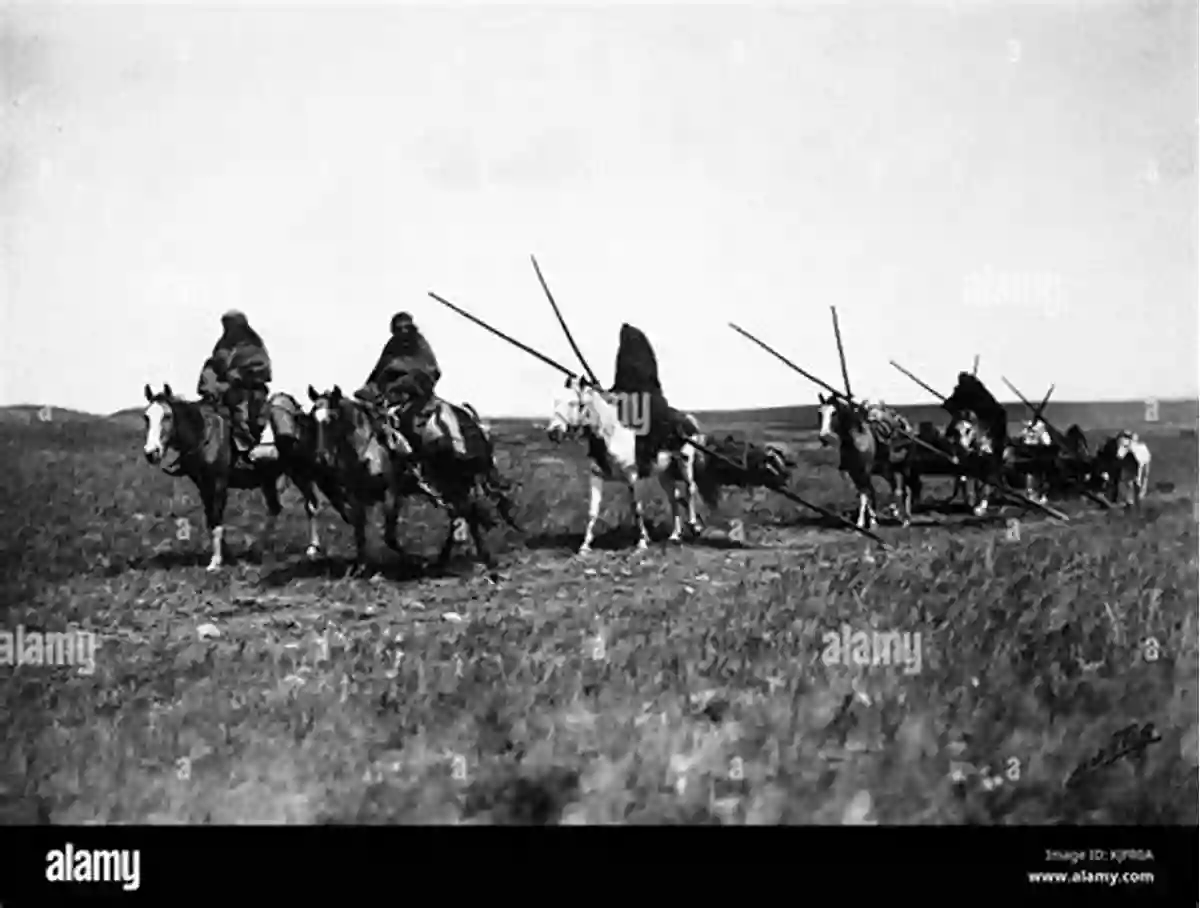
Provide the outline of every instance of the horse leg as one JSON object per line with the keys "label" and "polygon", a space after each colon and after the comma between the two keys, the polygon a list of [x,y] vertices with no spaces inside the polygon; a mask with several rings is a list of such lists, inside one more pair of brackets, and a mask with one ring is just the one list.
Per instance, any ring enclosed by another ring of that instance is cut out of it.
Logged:
{"label": "horse leg", "polygon": [[990,486],[986,483],[982,481],[977,482],[979,499],[973,510],[973,514],[977,517],[982,517],[987,514],[989,505],[988,500],[990,490]]}
{"label": "horse leg", "polygon": [[397,539],[396,534],[401,497],[396,489],[390,489],[385,492],[384,505],[384,518],[385,522],[384,533],[384,542],[389,548],[398,553],[403,553]]}
{"label": "horse leg", "polygon": [[443,570],[448,563],[453,550],[455,532],[459,516],[457,508],[448,508],[449,522],[447,533],[444,543],[440,551],[436,564],[438,571]]}
{"label": "horse leg", "polygon": [[627,478],[628,487],[631,496],[633,509],[636,522],[639,529],[639,540],[636,547],[637,551],[642,552],[648,548],[649,536],[644,517],[644,510],[642,502],[638,494],[636,478]]}
{"label": "horse leg", "polygon": [[919,502],[922,484],[919,472],[914,471],[906,477],[904,497],[904,526],[911,526],[914,505]]}
{"label": "horse leg", "polygon": [[594,540],[594,530],[599,516],[603,492],[604,478],[593,472],[590,479],[589,517],[582,543],[577,554],[584,556],[589,554]]}
{"label": "horse leg", "polygon": [[367,507],[362,500],[356,497],[351,500],[348,508],[352,524],[356,551],[355,564],[357,568],[365,567],[367,562],[366,551],[366,515]]}
{"label": "horse leg", "polygon": [[699,491],[695,476],[695,463],[696,453],[695,449],[689,447],[689,452],[682,454],[682,469],[684,482],[686,486],[688,522],[688,529],[694,535],[698,536],[702,532],[696,504],[699,497]]}
{"label": "horse leg", "polygon": [[321,552],[318,517],[320,505],[314,485],[311,481],[303,484],[300,487],[304,500],[304,504],[309,534],[309,541],[305,554],[308,559],[315,559]]}
{"label": "horse leg", "polygon": [[274,553],[274,540],[278,517],[282,509],[278,488],[278,473],[272,473],[271,479],[264,479],[261,486],[266,502],[268,512],[265,521],[263,532],[259,541],[260,554],[265,555],[268,551]]}
{"label": "horse leg", "polygon": [[659,473],[658,478],[671,503],[672,517],[672,530],[668,542],[675,544],[680,544],[682,536],[682,523],[679,484],[671,477],[669,469]]}
{"label": "horse leg", "polygon": [[868,512],[868,495],[865,489],[858,488],[859,503],[858,516],[855,524],[861,529],[866,527],[866,523]]}
{"label": "horse leg", "polygon": [[494,582],[497,578],[496,571],[497,564],[486,542],[486,534],[478,512],[478,505],[473,503],[468,519],[468,525],[479,559],[488,571],[489,579]]}
{"label": "horse leg", "polygon": [[898,471],[896,474],[897,486],[899,501],[899,515],[901,526],[908,527],[911,522],[911,489],[909,480],[904,473]]}
{"label": "horse leg", "polygon": [[224,479],[218,479],[206,494],[202,494],[206,513],[206,522],[211,536],[212,554],[207,570],[212,571],[220,570],[223,565],[224,533],[223,516],[227,501],[227,486]]}

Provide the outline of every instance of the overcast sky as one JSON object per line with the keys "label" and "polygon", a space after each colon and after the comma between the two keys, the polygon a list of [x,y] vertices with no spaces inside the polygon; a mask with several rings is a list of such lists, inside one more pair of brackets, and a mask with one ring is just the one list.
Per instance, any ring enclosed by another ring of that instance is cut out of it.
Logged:
{"label": "overcast sky", "polygon": [[901,404],[929,397],[886,364],[894,357],[945,392],[978,351],[983,379],[1000,392],[1003,373],[1032,397],[1055,381],[1057,400],[1197,395],[1197,16],[1194,2],[888,3],[841,4],[434,6],[199,5],[9,6],[0,33],[1,404],[44,402],[102,413],[139,403],[144,382],[191,393],[226,308],[241,307],[269,344],[278,388],[302,395],[306,385],[358,387],[374,362],[394,311],[411,310],[442,363],[441,394],[490,414],[545,415],[557,373],[428,299],[432,289],[572,367],[576,366],[528,261],[533,252],[595,370],[610,381],[621,322],[635,323],[652,338],[670,401],[689,410],[813,402],[817,390],[725,327],[732,319],[830,382],[839,380],[828,306],[837,305],[856,393]]}

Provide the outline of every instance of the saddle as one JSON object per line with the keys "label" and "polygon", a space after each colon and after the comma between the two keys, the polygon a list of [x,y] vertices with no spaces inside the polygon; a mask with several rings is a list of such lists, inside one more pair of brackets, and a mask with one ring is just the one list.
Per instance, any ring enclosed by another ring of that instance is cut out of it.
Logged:
{"label": "saddle", "polygon": [[360,396],[356,393],[356,399],[365,404],[381,439],[389,449],[417,457],[442,444],[459,456],[466,456],[470,448],[464,433],[476,425],[467,414],[462,413],[449,402],[435,395],[419,402],[403,400],[393,404]]}

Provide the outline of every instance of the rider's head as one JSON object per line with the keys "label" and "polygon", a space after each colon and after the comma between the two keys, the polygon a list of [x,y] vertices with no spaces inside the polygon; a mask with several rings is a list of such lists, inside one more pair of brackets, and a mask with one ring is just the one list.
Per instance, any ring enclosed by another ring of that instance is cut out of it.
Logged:
{"label": "rider's head", "polygon": [[248,324],[247,316],[241,311],[236,309],[231,309],[222,315],[221,320],[223,328],[228,329],[234,326],[244,326]]}
{"label": "rider's head", "polygon": [[390,325],[392,334],[397,335],[409,334],[416,329],[411,315],[407,312],[399,312],[392,317]]}

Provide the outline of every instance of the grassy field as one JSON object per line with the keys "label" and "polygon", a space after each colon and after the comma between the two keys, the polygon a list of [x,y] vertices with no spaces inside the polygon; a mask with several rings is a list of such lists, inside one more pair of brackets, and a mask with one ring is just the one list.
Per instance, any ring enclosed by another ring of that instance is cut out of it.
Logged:
{"label": "grassy field", "polygon": [[[909,530],[885,526],[889,554],[770,493],[728,493],[705,538],[635,556],[628,502],[615,485],[603,513],[609,532],[586,562],[573,558],[586,518],[586,467],[578,444],[552,448],[529,422],[496,423],[502,471],[517,481],[523,536],[495,531],[507,579],[492,587],[463,559],[452,577],[425,577],[418,559],[435,555],[446,517],[421,504],[407,504],[401,536],[412,559],[387,553],[372,526],[378,570],[365,578],[347,576],[351,533],[329,512],[322,526],[328,562],[304,562],[305,527],[297,493],[289,488],[274,552],[250,551],[264,514],[261,495],[231,495],[231,563],[221,575],[206,574],[207,538],[195,489],[143,463],[136,420],[8,418],[0,427],[0,630],[91,630],[100,637],[92,675],[77,667],[0,666],[0,822],[529,823],[898,824],[1197,823],[1197,449],[1194,400],[1175,418],[1138,426],[1154,450],[1153,492],[1139,515],[1070,501],[1066,526],[1014,511],[986,522],[955,514],[927,512]],[[790,441],[802,459],[791,486],[818,503],[850,507],[850,488],[812,438],[813,417],[704,413],[706,428]],[[1131,723],[1152,723],[1160,740],[1065,783]],[[908,649],[835,652],[824,634],[904,634]],[[1080,404],[1089,425],[1130,424],[1140,415]],[[664,539],[666,508],[652,482],[644,491]],[[720,531],[735,517],[744,521],[744,546]]]}

